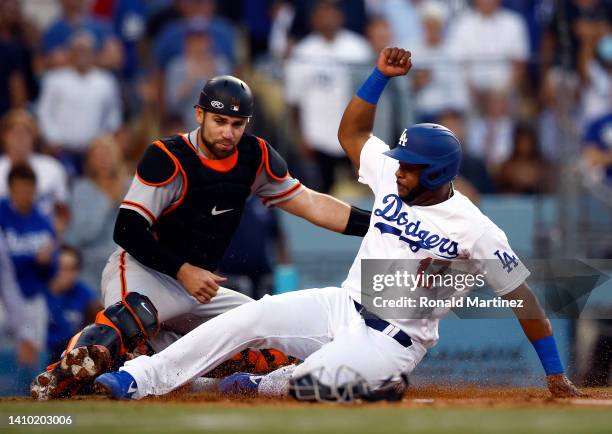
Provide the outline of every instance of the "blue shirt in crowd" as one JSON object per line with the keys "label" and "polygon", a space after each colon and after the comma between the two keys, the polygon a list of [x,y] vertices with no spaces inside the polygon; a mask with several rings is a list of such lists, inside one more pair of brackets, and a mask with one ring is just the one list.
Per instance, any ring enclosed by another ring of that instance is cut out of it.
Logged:
{"label": "blue shirt in crowd", "polygon": [[[190,23],[182,20],[178,20],[167,25],[156,38],[153,45],[154,56],[158,67],[164,70],[173,59],[183,53],[184,43]],[[233,64],[235,60],[234,41],[235,39],[233,27],[226,21],[220,18],[216,18],[206,25],[206,31],[211,35],[215,52],[224,55]]]}
{"label": "blue shirt in crowd", "polygon": [[113,12],[113,24],[114,32],[120,37],[124,50],[124,58],[123,75],[127,78],[132,78],[136,76],[140,69],[139,61],[138,44],[145,35],[148,10],[148,6],[146,0],[125,0],[117,2]]}
{"label": "blue shirt in crowd", "polygon": [[66,21],[61,18],[53,23],[44,34],[42,40],[42,52],[46,55],[59,48],[66,48],[75,31],[80,30],[85,30],[89,32],[95,37],[96,47],[98,50],[102,48],[107,38],[113,35],[112,30],[110,26],[98,20],[91,18],[86,18],[75,25]]}
{"label": "blue shirt in crowd", "polygon": [[[609,113],[599,118],[595,119],[592,123],[587,126],[583,143],[595,145],[601,150],[607,152],[612,151],[612,113]],[[612,167],[608,167],[606,171],[606,178],[608,182],[612,182]]]}
{"label": "blue shirt in crowd", "polygon": [[95,301],[96,297],[93,291],[83,283],[77,281],[73,287],[64,293],[60,294],[47,293],[47,301],[49,312],[49,325],[47,339],[48,350],[52,353],[58,349],[61,352],[70,338],[78,332],[83,326],[88,306]]}
{"label": "blue shirt in crowd", "polygon": [[9,253],[13,262],[18,282],[24,297],[31,298],[48,291],[48,284],[57,271],[58,259],[56,252],[50,265],[41,265],[37,263],[36,258],[37,254],[44,246],[56,244],[56,236],[50,220],[41,213],[36,207],[26,216],[19,214],[12,206],[8,198],[0,201],[0,227],[4,232]]}

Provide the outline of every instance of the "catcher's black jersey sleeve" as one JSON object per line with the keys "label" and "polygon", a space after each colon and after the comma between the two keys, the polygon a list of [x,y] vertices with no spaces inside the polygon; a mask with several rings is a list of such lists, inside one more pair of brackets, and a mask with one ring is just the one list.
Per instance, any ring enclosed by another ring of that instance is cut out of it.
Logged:
{"label": "catcher's black jersey sleeve", "polygon": [[113,237],[114,241],[142,264],[166,275],[175,278],[179,270],[185,261],[178,257],[173,253],[162,246],[155,239],[151,231],[149,222],[140,214],[130,209],[121,208],[118,215],[115,225]]}

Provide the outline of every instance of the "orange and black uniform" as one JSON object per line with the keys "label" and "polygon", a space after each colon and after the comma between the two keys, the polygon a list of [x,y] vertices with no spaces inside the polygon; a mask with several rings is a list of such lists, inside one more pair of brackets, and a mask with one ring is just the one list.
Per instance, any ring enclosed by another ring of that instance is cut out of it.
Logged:
{"label": "orange and black uniform", "polygon": [[219,160],[209,160],[199,155],[193,145],[182,135],[171,136],[154,143],[146,152],[138,167],[139,180],[148,185],[161,186],[178,176],[183,177],[183,187],[180,199],[163,212],[153,223],[151,228],[143,217],[134,211],[122,208],[115,229],[115,241],[141,263],[174,278],[184,262],[209,270],[216,269],[239,224],[246,200],[251,193],[253,182],[262,170],[266,170],[269,177],[280,180],[288,176],[287,166],[281,156],[262,139],[245,133],[237,146],[237,151],[225,160],[222,166],[214,164]]}

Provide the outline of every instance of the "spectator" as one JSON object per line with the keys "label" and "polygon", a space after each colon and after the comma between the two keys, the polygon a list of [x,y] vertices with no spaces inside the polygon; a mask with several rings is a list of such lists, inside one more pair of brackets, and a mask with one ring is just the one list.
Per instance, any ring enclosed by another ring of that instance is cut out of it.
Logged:
{"label": "spectator", "polygon": [[141,66],[138,52],[139,44],[143,41],[146,34],[146,24],[147,14],[150,6],[148,0],[115,0],[103,1],[97,0],[92,9],[100,19],[112,22],[112,28],[122,46],[123,58],[123,62],[121,72],[122,78],[130,81],[134,79],[140,70]]}
{"label": "spectator", "polygon": [[502,163],[497,174],[497,192],[502,193],[527,194],[536,194],[551,193],[553,182],[553,174],[550,166],[542,156],[539,148],[538,139],[535,129],[527,125],[519,125],[514,129],[513,142],[514,147],[510,158]]}
{"label": "spectator", "polygon": [[446,18],[449,12],[441,3],[434,1],[429,1],[423,5],[421,11],[422,27],[424,31],[423,42],[411,48],[413,66],[411,74],[412,84],[415,97],[415,107],[418,122],[431,122],[439,113],[443,109],[452,107],[459,111],[465,111],[469,102],[469,96],[464,85],[463,71],[453,59],[453,53],[444,33]]}
{"label": "spectator", "polygon": [[16,273],[17,280],[24,300],[24,320],[22,324],[32,338],[33,347],[29,355],[32,370],[38,369],[39,357],[46,346],[47,320],[47,308],[45,298],[50,280],[53,278],[57,267],[56,246],[56,237],[51,222],[35,207],[36,177],[33,171],[27,164],[13,166],[9,173],[9,199],[0,200],[0,228],[4,231],[8,248]]}
{"label": "spectator", "polygon": [[476,189],[478,193],[485,194],[489,194],[494,193],[494,184],[488,171],[484,160],[472,154],[469,149],[466,142],[466,123],[464,113],[453,108],[449,108],[440,112],[436,122],[450,129],[457,137],[463,146],[462,160],[459,175]]}
{"label": "spectator", "polygon": [[[577,145],[572,137],[580,136],[576,129],[576,120],[580,118],[580,110],[581,84],[577,73],[560,67],[549,68],[544,77],[540,90],[540,112],[538,116],[538,128],[542,152],[548,161],[557,166],[561,164],[564,155],[576,153],[573,148]],[[571,145],[572,149],[568,149]]]}
{"label": "spectator", "polygon": [[290,35],[291,26],[295,17],[295,9],[289,1],[278,0],[273,3],[270,11],[271,17],[271,25],[268,44],[271,58],[277,61],[285,59],[291,48],[292,41]]}
{"label": "spectator", "polygon": [[179,9],[179,0],[158,0],[151,2],[149,0],[150,14],[147,21],[147,27],[146,31],[147,35],[147,39],[152,41],[156,39],[167,26],[173,22],[182,18],[181,12]]}
{"label": "spectator", "polygon": [[[10,38],[4,37],[0,37],[0,57],[2,60],[0,63],[0,116],[4,115],[9,109],[24,108],[27,101],[26,68],[23,55],[18,44]],[[0,14],[0,27],[5,27],[5,16]]]}
{"label": "spectator", "polygon": [[81,268],[81,258],[79,252],[71,246],[64,245],[60,248],[58,273],[50,284],[50,290],[47,296],[47,303],[49,311],[49,319],[47,343],[48,354],[51,360],[58,360],[66,347],[70,338],[86,325],[93,322],[97,312],[103,308],[93,291],[85,284],[78,279]]}
{"label": "spectator", "polygon": [[610,24],[612,17],[612,11],[609,0],[568,0],[570,1],[555,2],[555,7],[543,36],[541,46],[541,63],[545,74],[551,66],[560,66],[572,68],[577,71],[584,66],[584,55],[586,51],[584,45],[591,46],[593,42],[599,39]]}
{"label": "spectator", "polygon": [[[599,117],[612,110],[612,30],[605,35],[593,43],[593,55],[584,54],[589,60],[586,61],[584,74],[584,85],[582,95],[582,116],[585,123],[587,123],[598,117]],[[586,43],[583,48],[586,50]]]}
{"label": "spectator", "polygon": [[353,92],[350,73],[347,63],[366,63],[371,57],[371,50],[366,40],[357,34],[343,28],[343,13],[334,2],[325,0],[317,3],[312,15],[312,28],[315,30],[295,46],[286,68],[286,97],[296,125],[299,149],[305,161],[309,162],[316,161],[320,178],[318,190],[328,192],[334,183],[336,167],[340,164],[349,163],[337,140],[337,130],[343,111]]}
{"label": "spectator", "polygon": [[[13,80],[11,92],[19,101],[12,107],[23,107],[25,103],[35,100],[38,92],[38,86],[35,69],[35,55],[39,42],[39,32],[35,25],[24,16],[21,3],[16,0],[3,0],[0,4],[0,39],[3,43],[13,47],[12,59],[2,55],[4,67],[11,68],[12,64],[19,64],[19,79]],[[0,108],[0,117],[4,112],[7,108]]]}
{"label": "spectator", "polygon": [[596,119],[587,126],[583,141],[583,157],[588,167],[588,171],[589,175],[599,181],[604,181],[612,186],[612,110],[601,117]]}
{"label": "spectator", "polygon": [[39,138],[38,129],[34,118],[24,110],[14,110],[6,114],[0,125],[0,130],[2,146],[4,153],[0,159],[0,198],[8,197],[8,187],[7,176],[12,166],[25,163],[31,166],[36,176],[37,181],[36,200],[37,206],[43,214],[49,218],[54,219],[56,230],[62,234],[69,218],[68,211],[68,181],[66,172],[62,165],[52,157],[35,152],[35,146]]}
{"label": "spectator", "polygon": [[216,0],[175,0],[176,8],[181,17],[169,23],[162,29],[153,42],[153,46],[156,65],[160,70],[165,70],[172,59],[181,54],[184,46],[184,42],[188,27],[194,23],[206,26],[211,34],[215,51],[225,56],[230,62],[233,69],[236,59],[234,29],[228,21],[216,15]]}
{"label": "spectator", "polygon": [[423,45],[423,41],[424,31],[422,22],[420,9],[423,2],[422,0],[379,0],[375,8],[376,12],[385,17],[390,24],[392,31],[392,46],[405,47],[411,50],[415,46],[419,46]]}
{"label": "spectator", "polygon": [[[320,0],[291,0],[295,10],[290,30],[291,39],[295,42],[298,42],[316,29],[312,25],[311,17]],[[366,10],[366,0],[333,0],[337,7],[342,13],[344,17],[344,27],[353,32],[360,34],[364,34],[367,19]]]}
{"label": "spectator", "polygon": [[122,200],[129,186],[129,180],[122,154],[118,144],[112,136],[102,136],[94,140],[89,148],[85,168],[85,177],[76,181],[73,191],[71,209],[71,220],[65,240],[79,250],[82,254],[83,260],[82,271],[80,277],[83,282],[99,293],[100,289],[100,276],[109,256],[116,248],[113,239],[114,223]]}
{"label": "spectator", "polygon": [[468,124],[468,133],[466,139],[469,151],[474,155],[480,158],[484,159],[489,169],[493,172],[497,169],[498,165],[510,157],[512,146],[512,137],[514,126],[514,121],[510,109],[510,100],[508,90],[504,89],[491,89],[483,94],[484,113],[471,120]]}
{"label": "spectator", "polygon": [[98,66],[115,71],[119,71],[123,64],[123,52],[119,39],[114,35],[110,26],[92,17],[87,11],[87,0],[60,0],[61,6],[61,17],[50,26],[44,34],[41,47],[45,65],[49,68],[63,67],[71,64],[71,43],[75,34],[85,31],[93,35],[97,55],[95,59]]}
{"label": "spectator", "polygon": [[448,40],[452,42],[451,51],[460,62],[464,65],[468,87],[475,97],[479,97],[481,92],[489,89],[502,87],[521,89],[526,63],[529,56],[529,45],[527,29],[523,18],[518,14],[501,7],[501,0],[474,0],[473,7],[458,16],[451,30]]}
{"label": "spectator", "polygon": [[[265,207],[258,198],[253,196],[248,200],[239,226],[229,246],[219,267],[220,272],[228,278],[228,285],[233,288],[248,295],[256,300],[272,292],[273,280],[273,270],[276,264],[288,264],[289,260],[287,244],[278,220],[277,211],[273,208]],[[251,230],[255,226],[258,230]]]}
{"label": "spectator", "polygon": [[26,315],[24,311],[26,304],[17,281],[13,264],[9,254],[5,238],[0,229],[0,299],[4,305],[7,316],[7,326],[14,338],[17,345],[17,362],[19,367],[36,367],[38,364],[38,349],[36,343],[37,338],[35,332],[32,327],[26,327]]}
{"label": "spectator", "polygon": [[148,44],[146,40],[146,23],[148,12],[151,7],[151,2],[144,0],[96,0],[91,10],[100,18],[112,24],[112,28],[120,44],[123,55],[123,60],[120,69],[116,71],[122,85],[122,100],[124,104],[124,114],[127,119],[132,119],[140,110],[143,102],[139,100],[137,89],[138,81],[144,71],[144,61],[149,60],[142,55],[148,51]]}
{"label": "spectator", "polygon": [[[272,9],[274,1],[266,0],[234,0],[238,4],[233,9],[240,14],[235,22],[242,24],[247,33],[246,37],[249,51],[248,58],[253,61],[268,52],[268,43],[271,26]],[[226,0],[220,4],[228,5],[232,3]]]}
{"label": "spectator", "polygon": [[197,127],[193,115],[194,95],[198,95],[207,80],[217,75],[229,74],[231,72],[228,60],[214,51],[211,35],[203,25],[192,23],[187,31],[183,54],[170,62],[165,77],[165,90],[167,109],[170,113],[181,117],[183,123],[189,131]]}
{"label": "spectator", "polygon": [[114,133],[121,125],[121,105],[117,81],[111,74],[94,66],[94,41],[92,35],[86,32],[74,34],[70,44],[70,61],[69,66],[45,73],[38,109],[38,115],[43,136],[53,151],[57,153],[71,171],[78,174],[82,172],[82,162],[88,145],[94,137],[107,133]]}

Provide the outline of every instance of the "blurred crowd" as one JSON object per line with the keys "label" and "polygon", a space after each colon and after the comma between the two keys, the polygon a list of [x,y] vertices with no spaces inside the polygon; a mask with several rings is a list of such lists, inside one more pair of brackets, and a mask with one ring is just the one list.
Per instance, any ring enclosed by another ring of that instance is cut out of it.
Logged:
{"label": "blurred crowd", "polygon": [[[101,270],[114,247],[112,234],[115,216],[140,155],[152,139],[196,128],[192,108],[205,81],[218,74],[237,74],[253,87],[257,112],[248,128],[269,140],[288,161],[293,174],[311,188],[342,195],[361,194],[335,134],[346,102],[371,70],[379,50],[392,44],[411,50],[413,67],[407,78],[392,80],[378,106],[375,134],[393,144],[403,129],[415,122],[438,122],[454,130],[464,145],[464,159],[457,187],[472,197],[482,194],[544,194],[556,191],[560,166],[573,159],[595,182],[612,183],[612,2],[608,0],[220,0],[1,0],[0,9],[0,229],[5,233],[0,248],[11,260],[2,267],[3,279],[13,273],[25,307],[22,320],[40,324],[39,331],[20,338],[19,359],[34,366],[38,354],[47,351],[55,358],[66,340],[96,313]],[[253,246],[251,257],[237,259],[244,249],[235,248],[224,269],[249,276],[255,296],[270,290],[270,260],[261,258],[262,245],[271,240],[281,263],[289,259],[273,212],[254,202],[247,210],[270,228],[258,234],[262,239],[234,243]],[[3,284],[4,298],[11,298],[7,284]]]}

